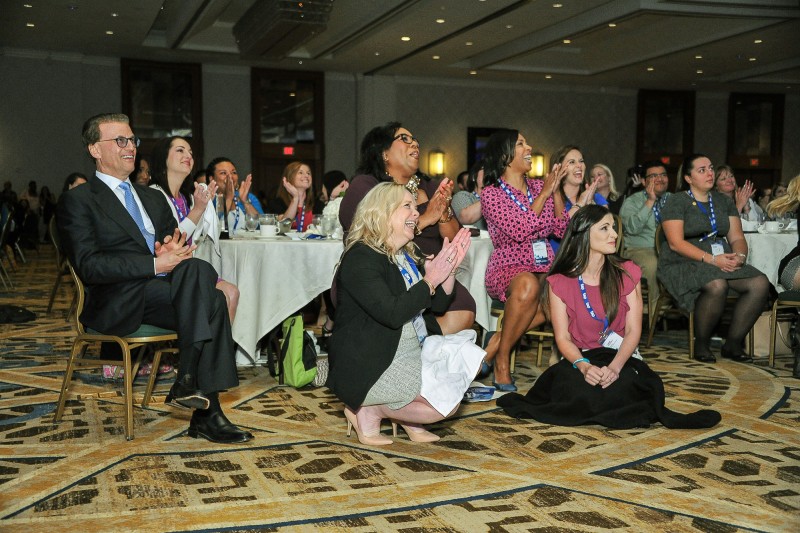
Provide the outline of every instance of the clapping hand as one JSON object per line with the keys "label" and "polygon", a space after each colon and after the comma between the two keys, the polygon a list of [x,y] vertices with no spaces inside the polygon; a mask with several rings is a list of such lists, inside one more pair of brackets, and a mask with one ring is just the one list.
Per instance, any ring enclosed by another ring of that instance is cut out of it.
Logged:
{"label": "clapping hand", "polygon": [[240,183],[238,191],[239,191],[239,195],[240,199],[244,202],[247,200],[252,183],[252,174],[248,174],[245,180]]}
{"label": "clapping hand", "polygon": [[581,205],[587,205],[594,202],[594,197],[598,182],[594,181],[589,184],[585,190],[580,196],[577,200],[577,203]]}
{"label": "clapping hand", "polygon": [[747,207],[749,211],[748,203],[749,198],[754,194],[754,188],[752,182],[746,180],[743,186],[736,189],[735,200],[736,206],[738,211],[740,212]]}
{"label": "clapping hand", "polygon": [[465,228],[461,228],[456,234],[452,241],[445,238],[441,251],[435,256],[426,260],[425,267],[425,278],[434,288],[443,283],[445,291],[451,290],[454,282],[455,273],[468,252],[471,243],[469,230]]}
{"label": "clapping hand", "polygon": [[567,165],[555,164],[552,169],[545,177],[543,181],[543,186],[542,193],[546,196],[552,195],[560,186],[567,173],[568,169]]}
{"label": "clapping hand", "polygon": [[652,179],[648,182],[646,182],[645,190],[648,200],[655,202],[657,198],[655,191],[655,179]]}
{"label": "clapping hand", "polygon": [[185,232],[181,232],[177,227],[173,234],[165,236],[162,243],[157,241],[155,243],[154,249],[156,257],[156,273],[166,273],[170,272],[181,262],[191,257],[197,245],[187,245],[186,242],[187,237]]}
{"label": "clapping hand", "polygon": [[208,186],[195,182],[193,195],[194,203],[193,209],[197,209],[201,211],[205,210],[207,205],[216,195],[218,187],[217,183],[213,179]]}

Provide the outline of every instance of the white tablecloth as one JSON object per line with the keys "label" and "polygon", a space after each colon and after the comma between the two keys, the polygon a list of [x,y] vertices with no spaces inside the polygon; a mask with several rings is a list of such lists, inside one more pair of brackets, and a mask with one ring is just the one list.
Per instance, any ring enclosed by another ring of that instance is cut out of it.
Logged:
{"label": "white tablecloth", "polygon": [[491,299],[485,289],[485,273],[490,256],[493,250],[493,246],[490,238],[472,237],[469,252],[457,272],[456,279],[465,286],[476,301],[476,322],[486,330],[490,330],[492,320],[490,315]]}
{"label": "white tablecloth", "polygon": [[258,359],[258,342],[270,331],[288,317],[331,286],[335,266],[338,262],[343,248],[342,240],[291,240],[282,237],[275,240],[250,239],[246,240],[233,239],[220,242],[221,258],[216,256],[208,240],[198,246],[196,256],[211,262],[222,278],[237,285],[240,295],[235,321],[232,326],[233,338],[247,358],[237,355],[237,362],[241,364]]}
{"label": "white tablecloth", "polygon": [[796,229],[789,232],[777,233],[744,233],[748,246],[749,254],[746,262],[763,272],[780,293],[783,289],[778,285],[778,268],[780,261],[798,244],[798,237]]}

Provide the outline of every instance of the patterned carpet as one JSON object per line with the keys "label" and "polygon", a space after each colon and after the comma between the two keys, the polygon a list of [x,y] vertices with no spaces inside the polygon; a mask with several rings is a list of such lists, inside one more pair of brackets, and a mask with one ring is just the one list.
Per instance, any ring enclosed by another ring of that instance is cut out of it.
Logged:
{"label": "patterned carpet", "polygon": [[[71,286],[61,291],[52,314],[44,312],[55,275],[53,252],[44,245],[12,274],[17,289],[0,293],[0,304],[18,304],[37,312],[36,322],[0,326],[0,531],[277,531],[552,531],[800,531],[800,380],[789,378],[790,357],[779,359],[777,368],[728,362],[706,365],[687,360],[685,332],[660,333],[644,357],[665,381],[670,407],[683,412],[707,406],[723,412],[722,424],[708,431],[666,430],[662,426],[617,432],[599,427],[564,428],[509,418],[491,402],[464,404],[454,418],[430,428],[444,438],[435,444],[415,444],[401,434],[390,447],[369,447],[346,435],[341,403],[324,388],[293,389],[279,386],[264,368],[240,368],[241,386],[221,396],[229,417],[257,435],[248,445],[224,446],[186,437],[189,413],[162,404],[170,380],[159,381],[157,397],[149,409],[135,409],[135,441],[125,441],[120,386],[84,372],[76,382],[62,423],[54,425],[52,418],[72,338],[72,325],[64,320],[71,300]],[[518,361],[517,380],[526,391],[539,373],[528,353]]]}

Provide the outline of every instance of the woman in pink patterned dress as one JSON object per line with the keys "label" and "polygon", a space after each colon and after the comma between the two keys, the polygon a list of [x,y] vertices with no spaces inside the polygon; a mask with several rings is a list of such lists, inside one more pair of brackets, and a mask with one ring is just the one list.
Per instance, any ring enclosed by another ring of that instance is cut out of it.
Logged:
{"label": "woman in pink patterned dress", "polygon": [[531,168],[531,148],[517,130],[501,130],[492,135],[487,144],[484,162],[484,189],[481,197],[482,211],[494,247],[485,276],[486,289],[490,296],[505,302],[503,329],[493,336],[486,348],[486,363],[482,368],[482,374],[487,374],[494,364],[494,386],[503,391],[517,391],[510,374],[510,353],[525,331],[544,323],[545,318],[538,306],[542,282],[554,258],[553,250],[547,238],[551,235],[562,238],[569,221],[562,196],[556,193],[566,172],[559,164],[542,180],[528,179],[527,174]]}

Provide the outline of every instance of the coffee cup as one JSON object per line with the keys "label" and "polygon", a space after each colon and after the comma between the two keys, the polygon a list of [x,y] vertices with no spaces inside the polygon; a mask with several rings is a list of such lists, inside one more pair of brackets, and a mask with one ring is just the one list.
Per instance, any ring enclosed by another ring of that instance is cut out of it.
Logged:
{"label": "coffee cup", "polygon": [[782,231],[785,226],[784,222],[774,221],[766,221],[765,224],[765,228],[767,232],[772,233],[776,233]]}
{"label": "coffee cup", "polygon": [[758,222],[754,221],[746,220],[741,220],[742,230],[746,232],[750,232],[757,231],[759,226]]}
{"label": "coffee cup", "polygon": [[260,235],[263,237],[272,237],[277,236],[278,232],[278,227],[275,225],[268,225],[262,224],[260,227]]}

